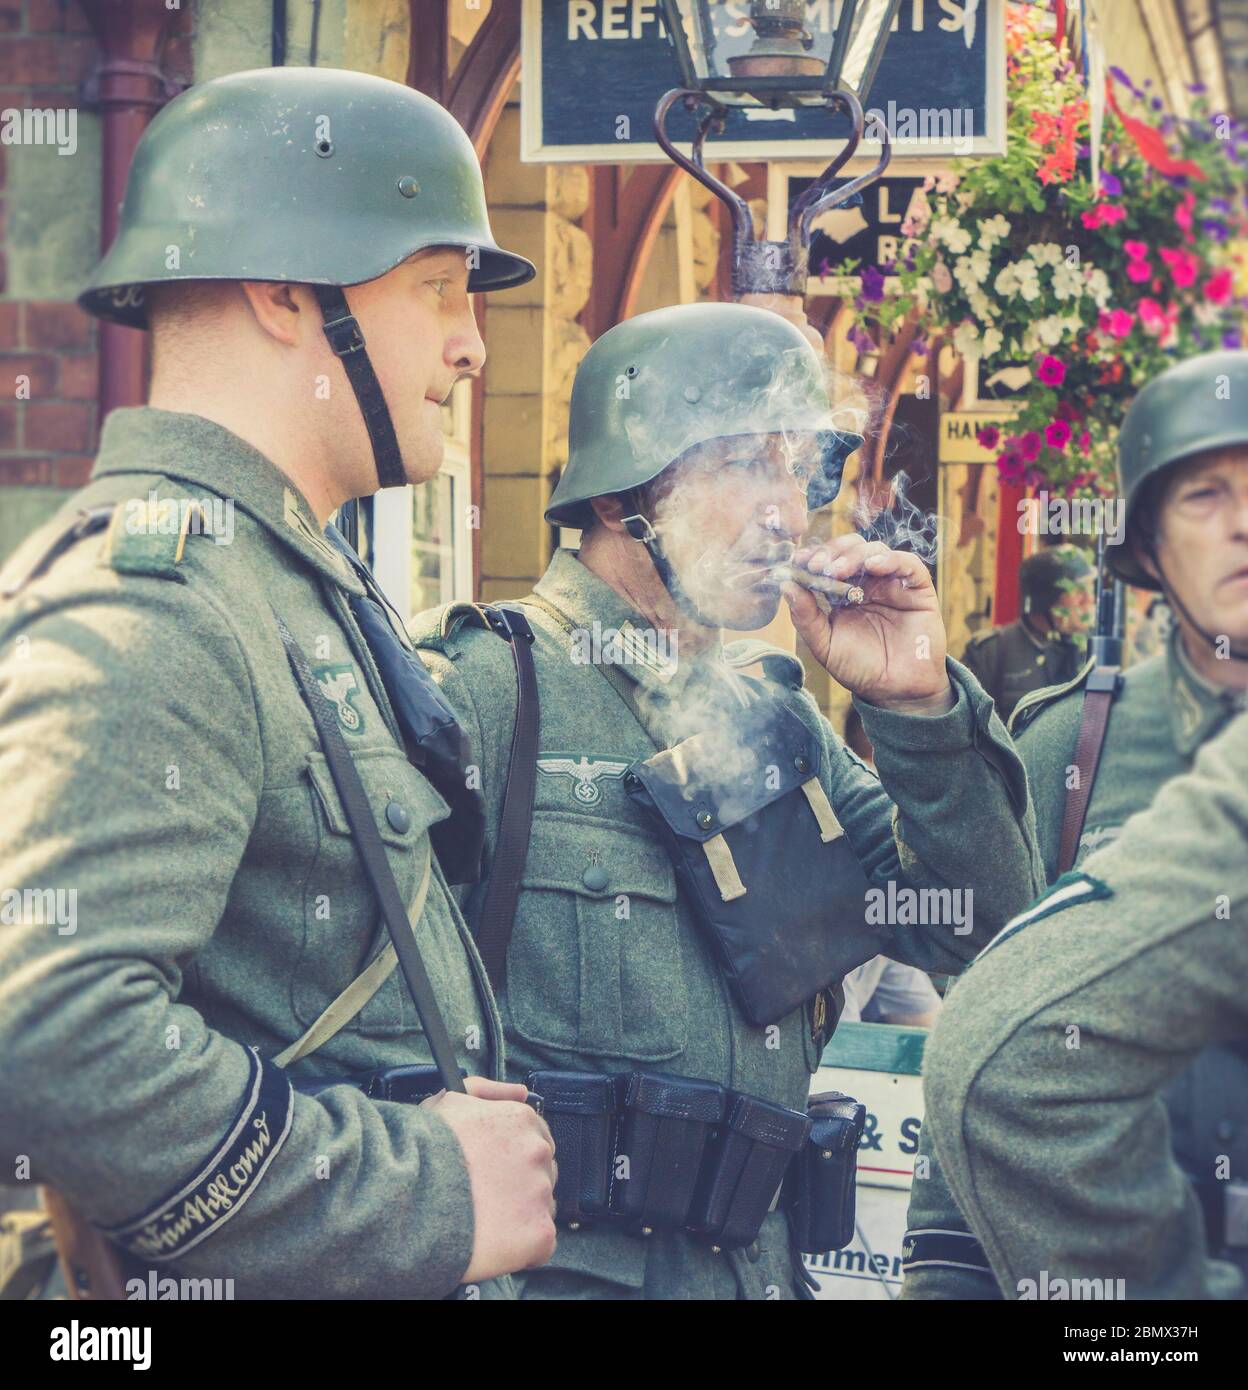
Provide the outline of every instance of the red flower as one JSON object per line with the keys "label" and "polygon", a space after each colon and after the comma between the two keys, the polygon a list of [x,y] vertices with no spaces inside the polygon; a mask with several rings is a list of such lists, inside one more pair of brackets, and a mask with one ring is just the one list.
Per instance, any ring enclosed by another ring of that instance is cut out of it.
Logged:
{"label": "red flower", "polygon": [[1039,455],[1042,445],[1041,435],[1036,431],[1029,431],[1021,437],[1019,444],[1019,451],[1023,459],[1027,462],[1033,462]]}
{"label": "red flower", "polygon": [[985,426],[977,430],[976,438],[978,443],[987,450],[994,450],[998,445],[1000,438],[1000,432],[996,426]]}
{"label": "red flower", "polygon": [[1055,413],[1057,418],[1070,422],[1074,422],[1081,418],[1079,412],[1073,404],[1067,401],[1059,401],[1056,407]]}
{"label": "red flower", "polygon": [[1066,368],[1063,362],[1051,355],[1047,355],[1043,360],[1038,368],[1037,375],[1040,381],[1047,385],[1056,387],[1061,385],[1065,379],[1066,373]]}

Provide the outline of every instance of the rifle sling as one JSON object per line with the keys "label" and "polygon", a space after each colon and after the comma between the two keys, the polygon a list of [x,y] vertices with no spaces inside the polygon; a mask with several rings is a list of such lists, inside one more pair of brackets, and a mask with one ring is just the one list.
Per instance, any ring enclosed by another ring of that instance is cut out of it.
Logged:
{"label": "rifle sling", "polygon": [[1117,666],[1101,666],[1093,669],[1089,676],[1074,755],[1077,774],[1075,785],[1068,789],[1060,834],[1058,864],[1059,875],[1068,871],[1075,861],[1108,726],[1111,709],[1123,677]]}

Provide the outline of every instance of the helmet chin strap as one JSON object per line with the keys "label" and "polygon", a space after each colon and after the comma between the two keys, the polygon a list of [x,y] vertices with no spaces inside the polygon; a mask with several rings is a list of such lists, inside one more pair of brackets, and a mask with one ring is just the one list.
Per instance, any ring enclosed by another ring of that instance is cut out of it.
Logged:
{"label": "helmet chin strap", "polygon": [[722,625],[706,617],[685,591],[664,551],[661,539],[651,522],[643,513],[640,491],[633,488],[625,495],[629,506],[633,508],[633,513],[622,518],[623,525],[633,539],[643,544],[665,589],[683,615],[703,627],[717,631]]}
{"label": "helmet chin strap", "polygon": [[341,287],[312,285],[323,316],[323,329],[333,351],[341,361],[357,400],[370,438],[379,486],[383,488],[402,486],[407,481],[390,413],[379,381],[366,351],[365,338]]}
{"label": "helmet chin strap", "polygon": [[[1192,629],[1220,659],[1226,659],[1218,655],[1219,637],[1205,630],[1195,619],[1169,583],[1156,552],[1155,547],[1150,539],[1148,543],[1149,553],[1157,572],[1157,577],[1166,600],[1177,613],[1181,615]],[[1226,649],[1232,661],[1248,662],[1248,648],[1237,647],[1230,643],[1228,637]]]}

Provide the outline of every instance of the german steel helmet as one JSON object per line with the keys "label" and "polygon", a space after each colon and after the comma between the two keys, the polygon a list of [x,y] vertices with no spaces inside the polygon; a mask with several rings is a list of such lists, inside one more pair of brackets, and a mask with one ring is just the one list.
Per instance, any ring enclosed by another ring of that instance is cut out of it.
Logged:
{"label": "german steel helmet", "polygon": [[1139,587],[1158,591],[1162,587],[1138,564],[1130,542],[1148,480],[1171,465],[1202,452],[1235,446],[1248,446],[1248,352],[1226,350],[1199,355],[1165,369],[1142,389],[1128,410],[1119,435],[1118,450],[1119,489],[1126,502],[1126,542],[1107,548],[1107,564],[1120,579]]}
{"label": "german steel helmet", "polygon": [[[569,425],[569,458],[545,514],[551,523],[584,528],[594,519],[588,499],[627,491],[649,482],[692,447],[719,438],[761,433],[815,434],[822,450],[823,470],[810,484],[807,504],[820,507],[836,496],[845,460],[863,441],[847,422],[858,414],[830,403],[821,358],[797,327],[767,309],[717,302],[660,309],[628,319],[599,337],[581,362],[573,385]],[[838,414],[847,426],[837,427]]]}
{"label": "german steel helmet", "polygon": [[138,145],[130,171],[118,235],[78,301],[87,312],[133,327],[147,326],[141,286],[180,280],[252,280],[347,286],[377,278],[420,250],[442,245],[477,249],[478,267],[470,271],[469,290],[478,291],[521,285],[536,274],[531,262],[496,245],[489,223],[481,171],[470,139],[454,118],[436,102],[405,86],[373,75],[338,69],[282,67],[239,72],[196,85],[174,99],[154,118]]}

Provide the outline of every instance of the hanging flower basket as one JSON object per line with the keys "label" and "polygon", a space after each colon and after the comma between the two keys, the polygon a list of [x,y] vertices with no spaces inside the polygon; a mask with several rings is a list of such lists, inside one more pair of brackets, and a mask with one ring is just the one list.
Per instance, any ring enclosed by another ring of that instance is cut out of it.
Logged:
{"label": "hanging flower basket", "polygon": [[[995,451],[1002,478],[1083,496],[1113,491],[1115,439],[1126,405],[1143,384],[1173,361],[1219,347],[1238,347],[1247,299],[1236,290],[1241,261],[1234,244],[1248,229],[1248,129],[1227,115],[1205,110],[1201,88],[1191,88],[1194,115],[1181,119],[1165,112],[1162,101],[1115,67],[1108,80],[1098,183],[1093,185],[1088,94],[1066,48],[1036,31],[1032,6],[1010,6],[1007,27],[1008,140],[1005,154],[926,180],[922,197],[901,228],[909,240],[900,263],[865,270],[857,307],[892,332],[909,316],[931,331],[945,330],[959,353],[981,357],[981,379],[1020,359],[1032,368],[1011,432],[984,431],[979,442]],[[882,278],[894,277],[896,293],[883,293]]]}

